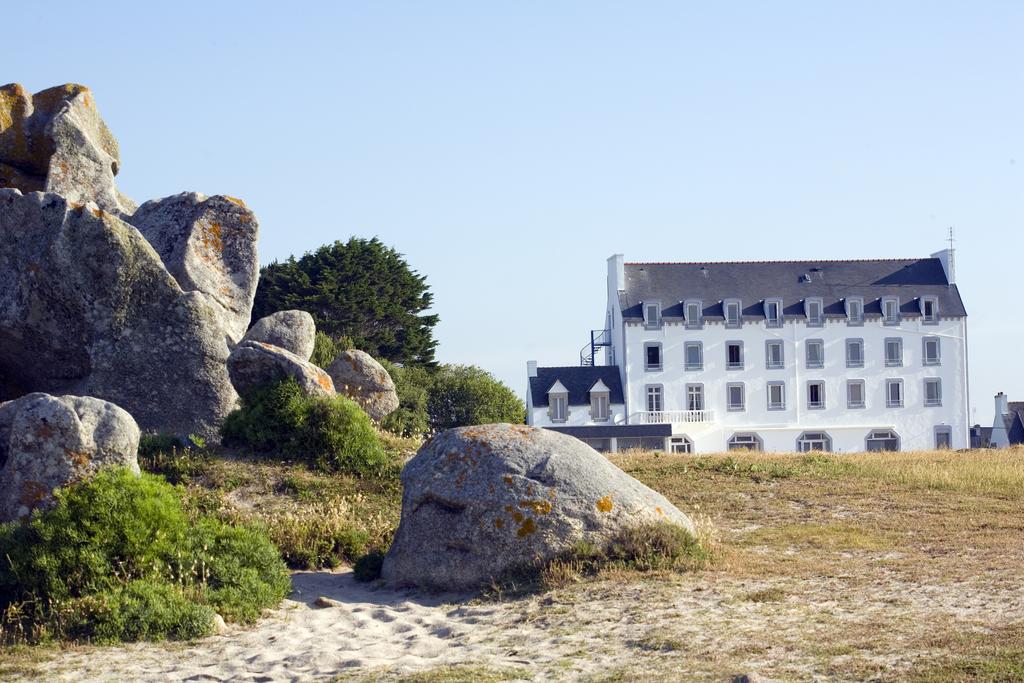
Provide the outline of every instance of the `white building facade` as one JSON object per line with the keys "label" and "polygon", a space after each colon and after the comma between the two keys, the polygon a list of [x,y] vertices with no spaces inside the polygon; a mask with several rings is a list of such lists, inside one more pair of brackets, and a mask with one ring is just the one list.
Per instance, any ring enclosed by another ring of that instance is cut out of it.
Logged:
{"label": "white building facade", "polygon": [[573,434],[604,451],[637,446],[680,452],[715,452],[743,448],[771,451],[811,451],[918,450],[969,447],[966,312],[954,281],[952,251],[942,251],[926,259],[851,261],[716,263],[625,263],[621,254],[609,258],[606,328],[594,333],[579,367],[542,368],[529,364],[529,423]]}

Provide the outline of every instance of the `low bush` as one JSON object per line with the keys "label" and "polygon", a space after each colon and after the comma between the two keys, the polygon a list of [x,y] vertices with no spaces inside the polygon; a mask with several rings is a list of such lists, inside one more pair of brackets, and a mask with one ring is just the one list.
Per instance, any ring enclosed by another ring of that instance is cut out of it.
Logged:
{"label": "low bush", "polygon": [[431,371],[424,367],[397,365],[381,359],[381,364],[388,372],[394,382],[400,406],[382,420],[381,426],[390,432],[403,437],[421,437],[430,431],[430,416],[428,410],[429,396],[433,381]]}
{"label": "low bush", "polygon": [[256,453],[301,460],[325,472],[340,472],[363,476],[383,475],[395,466],[387,454],[369,417],[354,401],[342,396],[328,398],[306,396],[294,380],[290,379],[261,387],[242,397],[242,406],[228,416],[222,428],[225,446],[248,449]]}
{"label": "low bush", "polygon": [[11,522],[0,527],[0,608],[4,615],[0,628],[6,640],[19,637],[32,641],[60,638],[98,642],[194,638],[211,632],[215,611],[229,621],[253,623],[264,608],[277,604],[290,590],[290,578],[276,548],[262,531],[249,526],[234,526],[184,507],[181,490],[150,474],[135,475],[121,468],[102,471],[92,479],[57,491],[53,508],[35,513],[27,522]]}

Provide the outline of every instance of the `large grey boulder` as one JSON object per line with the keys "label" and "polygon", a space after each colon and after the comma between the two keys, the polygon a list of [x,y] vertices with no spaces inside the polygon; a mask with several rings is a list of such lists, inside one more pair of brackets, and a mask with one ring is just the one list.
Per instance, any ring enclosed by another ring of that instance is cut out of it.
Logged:
{"label": "large grey boulder", "polygon": [[60,396],[34,393],[0,405],[0,521],[5,522],[26,516],[34,509],[51,503],[53,489],[87,478],[104,467],[127,467],[138,474],[137,453],[140,435],[139,428],[129,413],[114,404],[90,397]]}
{"label": "large grey boulder", "polygon": [[59,86],[31,95],[18,83],[0,86],[0,186],[19,189],[24,192],[43,191],[58,193],[70,202],[81,204],[93,202],[102,210],[122,216],[131,215],[137,205],[117,190],[114,179],[119,170],[120,161],[118,144],[99,114],[92,93],[87,87],[75,84]]}
{"label": "large grey boulder", "polygon": [[201,292],[183,291],[154,250],[136,228],[94,204],[77,205],[56,194],[0,189],[0,375],[8,378],[4,386],[26,391],[93,396],[115,403],[129,411],[143,429],[186,437],[191,434],[217,440],[221,423],[238,401],[226,368],[232,324],[224,310]]}
{"label": "large grey boulder", "polygon": [[450,429],[428,441],[402,471],[403,496],[400,525],[382,566],[382,578],[389,584],[439,590],[473,590],[511,570],[555,558],[581,540],[600,546],[628,527],[657,522],[675,523],[694,533],[693,523],[664,497],[618,469],[604,457],[574,437],[528,426],[503,424]]}
{"label": "large grey boulder", "polygon": [[243,341],[230,354],[227,365],[231,380],[236,390],[243,395],[261,386],[290,378],[296,380],[303,392],[311,396],[334,397],[336,393],[331,377],[322,369],[283,349],[266,343],[251,341]]}
{"label": "large grey boulder", "polygon": [[345,350],[326,368],[333,381],[336,390],[359,403],[372,419],[378,422],[399,407],[399,399],[392,379],[384,367],[367,353],[357,350]]}
{"label": "large grey boulder", "polygon": [[260,319],[245,333],[244,340],[266,343],[283,349],[306,361],[310,360],[314,350],[316,331],[314,319],[308,312],[297,310],[286,310],[277,312]]}
{"label": "large grey boulder", "polygon": [[259,228],[255,216],[240,200],[222,195],[210,197],[192,192],[146,202],[140,206],[130,220],[156,251],[172,276],[183,290],[201,292],[223,310],[222,320],[232,342],[239,342],[248,326],[259,275],[256,245]]}

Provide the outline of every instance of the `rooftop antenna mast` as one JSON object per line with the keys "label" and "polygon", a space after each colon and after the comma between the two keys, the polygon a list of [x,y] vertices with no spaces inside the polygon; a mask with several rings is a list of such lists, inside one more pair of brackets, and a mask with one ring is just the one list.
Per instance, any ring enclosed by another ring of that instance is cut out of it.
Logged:
{"label": "rooftop antenna mast", "polygon": [[952,283],[956,282],[955,273],[955,249],[954,245],[955,241],[954,233],[954,229],[951,225],[948,230],[948,236],[949,248],[948,252],[949,266],[949,276],[948,281]]}

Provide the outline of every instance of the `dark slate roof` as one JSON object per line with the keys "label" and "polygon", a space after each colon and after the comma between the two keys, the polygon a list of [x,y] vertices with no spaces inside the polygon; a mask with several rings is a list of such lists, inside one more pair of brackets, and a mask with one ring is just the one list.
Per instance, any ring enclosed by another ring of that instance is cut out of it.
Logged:
{"label": "dark slate roof", "polygon": [[724,319],[722,300],[740,299],[744,318],[763,319],[763,301],[767,298],[782,298],[785,317],[797,319],[804,317],[804,298],[821,297],[826,317],[845,317],[844,297],[863,297],[865,317],[881,316],[881,296],[899,296],[903,316],[915,317],[920,315],[919,297],[937,296],[940,316],[967,316],[956,285],[949,285],[939,258],[918,259],[819,261],[713,262],[675,263],[625,263],[625,291],[620,293],[620,306],[626,319],[642,319],[642,301],[661,301],[663,318],[683,319],[683,299],[702,300],[704,318]]}
{"label": "dark slate roof", "polygon": [[643,425],[600,425],[578,426],[544,426],[543,428],[580,438],[657,437],[672,436],[672,424],[645,424]]}
{"label": "dark slate roof", "polygon": [[589,390],[600,378],[609,389],[609,404],[624,404],[621,382],[617,366],[571,366],[569,367],[538,367],[538,376],[529,378],[531,395],[534,408],[548,405],[547,392],[558,380],[568,389],[568,405],[590,405]]}
{"label": "dark slate roof", "polygon": [[1008,440],[1010,444],[1019,444],[1024,443],[1024,402],[1009,402],[1008,406],[1011,419],[1007,425],[1008,433]]}

